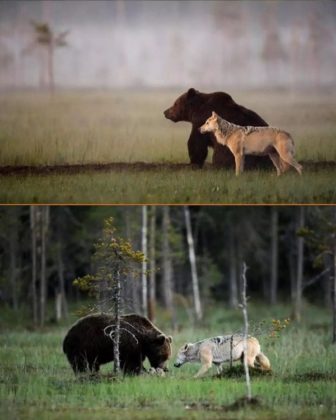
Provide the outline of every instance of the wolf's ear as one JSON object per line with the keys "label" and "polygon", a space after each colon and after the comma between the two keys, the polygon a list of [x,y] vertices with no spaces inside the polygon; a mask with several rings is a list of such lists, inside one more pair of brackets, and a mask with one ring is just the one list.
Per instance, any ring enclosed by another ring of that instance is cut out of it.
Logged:
{"label": "wolf's ear", "polygon": [[190,343],[186,343],[183,349],[184,351],[188,350],[189,346],[190,348]]}
{"label": "wolf's ear", "polygon": [[218,116],[215,111],[212,111],[212,117],[214,117],[214,118]]}
{"label": "wolf's ear", "polygon": [[197,95],[198,91],[193,88],[190,88],[187,93],[187,98],[190,99]]}

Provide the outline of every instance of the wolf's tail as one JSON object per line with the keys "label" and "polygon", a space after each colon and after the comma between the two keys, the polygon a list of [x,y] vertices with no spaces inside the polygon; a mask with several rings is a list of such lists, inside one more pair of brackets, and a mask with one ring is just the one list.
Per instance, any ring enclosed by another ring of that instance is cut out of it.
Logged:
{"label": "wolf's tail", "polygon": [[262,370],[271,370],[271,365],[269,360],[261,351],[256,357],[256,359]]}

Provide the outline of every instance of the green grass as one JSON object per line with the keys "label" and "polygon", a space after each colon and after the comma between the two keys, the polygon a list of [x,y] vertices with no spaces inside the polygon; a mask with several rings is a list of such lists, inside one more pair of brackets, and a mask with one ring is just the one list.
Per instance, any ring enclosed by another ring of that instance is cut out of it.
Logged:
{"label": "green grass", "polygon": [[[270,339],[266,332],[259,337],[263,350],[271,360],[273,373],[261,375],[252,371],[252,393],[259,398],[260,406],[235,409],[231,405],[245,394],[244,376],[239,364],[220,379],[215,378],[215,368],[202,379],[193,379],[192,376],[200,366],[192,363],[175,370],[170,361],[170,371],[165,378],[146,376],[125,378],[118,382],[112,381],[107,374],[112,369],[108,364],[103,367],[101,376],[97,378],[84,377],[75,378],[61,350],[61,343],[67,328],[49,328],[41,332],[28,332],[24,330],[4,330],[0,337],[0,415],[4,418],[148,418],[233,418],[266,419],[271,417],[279,419],[296,418],[308,419],[319,418],[336,418],[336,348],[331,343],[331,316],[327,311],[310,306],[305,309],[303,326],[291,324],[288,329],[281,332],[278,339]],[[184,324],[179,332],[174,334],[174,356],[179,346],[186,342],[217,334],[233,331],[241,326],[241,315],[239,311],[217,310],[207,314],[204,326],[188,328],[188,323]],[[270,309],[261,305],[250,306],[251,330],[262,318],[268,326],[273,317],[288,316],[289,307],[279,306]],[[167,324],[163,331],[171,333]],[[157,322],[163,328],[165,321]]]}
{"label": "green grass", "polygon": [[332,180],[336,178],[336,170],[325,169],[318,172],[305,173],[301,178],[293,172],[279,178],[274,174],[258,172],[245,173],[237,179],[233,174],[221,170],[205,169],[201,171],[181,170],[174,172],[167,170],[107,172],[79,174],[75,175],[21,176],[13,176],[1,177],[0,203],[108,203],[113,204],[123,203],[127,204],[146,203],[189,203],[193,204],[202,203],[216,204],[259,203],[336,203],[336,191],[335,184]]}
{"label": "green grass", "polygon": [[[51,203],[224,203],[335,203],[334,181],[336,174],[336,167],[313,169],[304,163],[304,171],[301,179],[291,173],[279,180],[274,177],[274,173],[247,173],[236,180],[233,171],[206,169],[198,172],[186,170],[177,171],[169,167],[168,163],[188,163],[188,158],[186,142],[190,132],[190,123],[175,124],[165,119],[162,113],[164,109],[171,105],[180,92],[161,90],[139,92],[127,91],[66,91],[57,93],[54,97],[36,93],[20,93],[4,94],[0,99],[0,166],[34,166],[123,162],[131,164],[135,162],[161,163],[163,168],[154,170],[112,170],[105,172],[89,172],[70,175],[19,175],[1,176],[0,203],[32,202]],[[316,94],[300,93],[291,95],[286,92],[230,92],[237,101],[255,110],[271,124],[285,129],[291,132],[296,142],[297,160],[302,162],[311,161],[317,162],[336,161],[336,115],[335,96],[325,93]]]}

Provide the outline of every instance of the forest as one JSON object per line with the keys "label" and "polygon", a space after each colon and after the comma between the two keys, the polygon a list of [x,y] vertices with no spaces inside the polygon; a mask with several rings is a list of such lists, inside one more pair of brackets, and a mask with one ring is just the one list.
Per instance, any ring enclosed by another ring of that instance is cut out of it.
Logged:
{"label": "forest", "polygon": [[[205,315],[212,302],[232,308],[236,307],[240,299],[242,262],[248,266],[248,295],[266,305],[273,305],[280,302],[292,304],[292,316],[299,321],[303,300],[331,309],[333,300],[333,280],[335,265],[335,243],[336,213],[334,207],[298,206],[218,207],[214,206],[118,206],[114,207],[84,206],[16,206],[0,208],[1,237],[1,306],[27,314],[24,321],[37,327],[68,316],[69,304],[87,299],[87,295],[73,285],[76,278],[92,273],[94,269],[92,257],[95,242],[101,237],[104,220],[113,216],[113,223],[119,235],[129,241],[133,248],[144,253],[146,260],[145,273],[132,274],[123,280],[124,311],[143,312],[155,320],[155,310],[163,309],[175,329],[181,322],[175,313],[181,310],[193,318],[201,319],[201,307]],[[193,267],[188,240],[188,226],[191,237],[195,263]],[[198,291],[195,297],[195,281]]]}

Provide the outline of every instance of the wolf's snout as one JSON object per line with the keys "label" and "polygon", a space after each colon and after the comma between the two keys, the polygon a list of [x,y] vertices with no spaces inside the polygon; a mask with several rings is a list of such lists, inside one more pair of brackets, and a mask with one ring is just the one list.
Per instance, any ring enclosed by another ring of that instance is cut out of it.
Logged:
{"label": "wolf's snout", "polygon": [[180,363],[176,362],[175,364],[174,362],[174,367],[178,368],[182,365]]}
{"label": "wolf's snout", "polygon": [[165,117],[168,118],[169,118],[170,110],[169,108],[167,109],[163,112]]}

